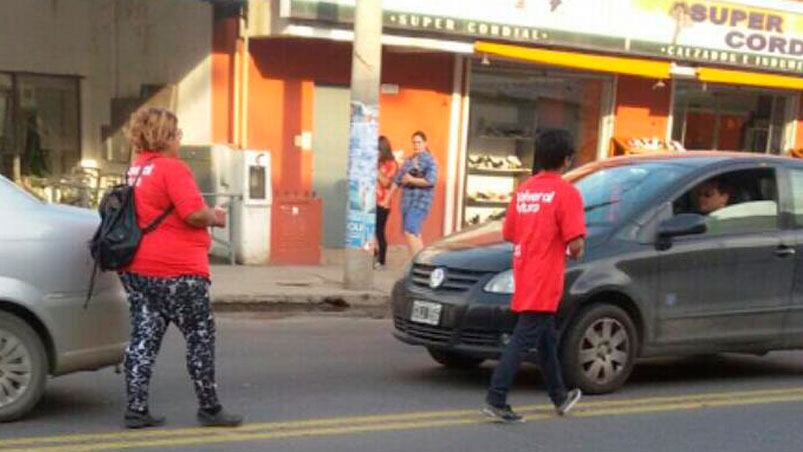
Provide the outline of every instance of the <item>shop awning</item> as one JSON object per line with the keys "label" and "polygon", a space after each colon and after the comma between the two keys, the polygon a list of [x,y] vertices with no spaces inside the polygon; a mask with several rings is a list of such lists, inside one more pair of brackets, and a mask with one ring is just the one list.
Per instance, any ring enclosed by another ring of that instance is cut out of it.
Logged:
{"label": "shop awning", "polygon": [[674,74],[697,80],[703,82],[753,86],[758,87],[803,90],[803,77],[798,77],[758,72],[723,69],[708,67],[673,67],[674,63],[666,61],[659,61],[640,58],[599,55],[576,52],[535,48],[478,41],[474,45],[475,53],[512,59],[528,62],[576,69],[644,77],[654,79],[669,79]]}
{"label": "shop awning", "polygon": [[585,70],[637,76],[655,79],[670,79],[671,62],[650,60],[646,59],[625,57],[597,55],[578,52],[543,49],[478,41],[473,45],[476,53],[556,66]]}
{"label": "shop awning", "polygon": [[704,67],[701,67],[697,69],[697,78],[702,82],[734,84],[739,85],[747,85],[759,87],[803,90],[803,77],[796,77],[747,71],[732,70]]}

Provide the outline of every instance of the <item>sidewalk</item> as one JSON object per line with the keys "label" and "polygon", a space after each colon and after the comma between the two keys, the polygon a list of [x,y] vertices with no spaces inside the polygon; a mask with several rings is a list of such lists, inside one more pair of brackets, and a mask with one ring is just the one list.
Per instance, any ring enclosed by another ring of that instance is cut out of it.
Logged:
{"label": "sidewalk", "polygon": [[385,269],[374,271],[373,290],[354,291],[343,288],[343,275],[342,252],[333,250],[325,253],[322,265],[314,266],[249,266],[211,265],[212,284],[211,291],[212,302],[217,311],[257,311],[290,312],[318,311],[327,312],[351,311],[362,314],[385,315],[389,307],[390,295],[394,283],[402,276],[406,257],[399,249],[388,255],[388,265]]}

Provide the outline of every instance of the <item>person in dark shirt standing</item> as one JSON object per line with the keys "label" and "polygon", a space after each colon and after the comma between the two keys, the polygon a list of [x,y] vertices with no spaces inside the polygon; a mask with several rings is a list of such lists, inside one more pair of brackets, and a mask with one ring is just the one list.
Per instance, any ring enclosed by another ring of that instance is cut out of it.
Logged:
{"label": "person in dark shirt standing", "polygon": [[567,131],[552,129],[540,134],[535,144],[535,162],[540,171],[519,186],[509,206],[503,227],[503,237],[514,244],[512,267],[514,286],[511,308],[518,318],[514,331],[492,376],[483,413],[494,420],[505,422],[521,421],[522,417],[507,404],[507,396],[520,366],[523,355],[533,348],[537,348],[539,368],[544,376],[549,396],[560,416],[566,414],[581,399],[581,391],[577,389],[567,390],[564,384],[557,352],[557,337],[555,315],[562,297],[566,255],[579,260],[584,251],[586,233],[582,198],[578,190],[562,178],[561,173],[570,167],[574,154],[573,139]]}

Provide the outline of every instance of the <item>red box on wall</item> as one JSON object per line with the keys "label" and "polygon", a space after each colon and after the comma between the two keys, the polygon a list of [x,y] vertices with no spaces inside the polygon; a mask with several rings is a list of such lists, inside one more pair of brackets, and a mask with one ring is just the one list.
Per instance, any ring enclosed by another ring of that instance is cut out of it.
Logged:
{"label": "red box on wall", "polygon": [[320,198],[315,198],[306,194],[284,194],[274,198],[272,217],[272,229],[270,263],[277,265],[319,265],[321,258],[322,203]]}

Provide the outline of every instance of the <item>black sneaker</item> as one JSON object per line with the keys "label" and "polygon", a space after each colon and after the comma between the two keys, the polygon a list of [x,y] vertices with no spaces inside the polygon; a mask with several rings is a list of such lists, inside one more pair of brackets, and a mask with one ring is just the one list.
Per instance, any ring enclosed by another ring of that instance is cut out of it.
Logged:
{"label": "black sneaker", "polygon": [[576,388],[568,392],[566,397],[562,403],[556,406],[556,408],[558,415],[563,416],[567,414],[577,403],[581,399],[582,395],[581,390]]}
{"label": "black sneaker", "polygon": [[244,417],[226,412],[222,408],[213,413],[202,409],[197,412],[197,419],[200,424],[205,427],[235,427],[241,425]]}
{"label": "black sneaker", "polygon": [[133,429],[137,429],[164,425],[166,418],[162,416],[154,416],[147,412],[143,413],[127,410],[124,416],[124,424],[126,428]]}
{"label": "black sneaker", "polygon": [[498,407],[488,404],[482,409],[482,412],[485,416],[498,422],[509,423],[523,422],[523,416],[513,411],[509,404],[502,407]]}

